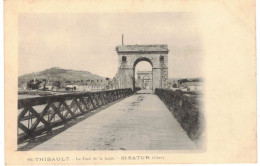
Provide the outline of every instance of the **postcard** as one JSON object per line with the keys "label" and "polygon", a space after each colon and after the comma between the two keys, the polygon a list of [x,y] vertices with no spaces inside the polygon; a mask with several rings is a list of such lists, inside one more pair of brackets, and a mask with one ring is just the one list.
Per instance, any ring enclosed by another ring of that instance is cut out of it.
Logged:
{"label": "postcard", "polygon": [[256,145],[256,58],[255,0],[237,0],[223,1],[219,0],[173,1],[135,1],[129,0],[125,1],[59,0],[6,0],[4,4],[5,50],[5,164],[10,165],[47,165],[134,164],[189,164],[212,163],[256,163],[257,158]]}

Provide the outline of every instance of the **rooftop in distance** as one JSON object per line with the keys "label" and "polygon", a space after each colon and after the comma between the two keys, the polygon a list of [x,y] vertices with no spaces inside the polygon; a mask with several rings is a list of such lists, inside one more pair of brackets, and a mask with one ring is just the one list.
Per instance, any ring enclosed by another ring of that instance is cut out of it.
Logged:
{"label": "rooftop in distance", "polygon": [[120,45],[116,47],[116,51],[119,53],[132,52],[167,52],[168,54],[168,48],[167,44],[159,44],[155,45]]}

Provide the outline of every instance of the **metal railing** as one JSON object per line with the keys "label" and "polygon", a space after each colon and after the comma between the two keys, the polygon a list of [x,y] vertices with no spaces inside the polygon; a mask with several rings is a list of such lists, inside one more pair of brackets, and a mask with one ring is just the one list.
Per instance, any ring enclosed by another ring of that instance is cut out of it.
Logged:
{"label": "metal railing", "polygon": [[183,92],[179,90],[175,91],[163,89],[157,89],[156,88],[155,93],[165,104],[172,113],[177,120],[181,125],[183,129],[187,132],[188,136],[192,139],[196,139],[200,136],[201,132],[201,115],[200,110],[199,103],[194,101],[194,98],[191,97],[187,95]]}
{"label": "metal railing", "polygon": [[17,130],[18,138],[18,143],[28,140],[34,139],[37,136],[50,132],[54,128],[65,124],[69,121],[89,112],[97,108],[117,100],[122,98],[133,94],[133,91],[130,89],[119,89],[115,90],[95,92],[89,92],[77,94],[70,94],[50,96],[39,97],[23,99],[18,99],[18,132]]}

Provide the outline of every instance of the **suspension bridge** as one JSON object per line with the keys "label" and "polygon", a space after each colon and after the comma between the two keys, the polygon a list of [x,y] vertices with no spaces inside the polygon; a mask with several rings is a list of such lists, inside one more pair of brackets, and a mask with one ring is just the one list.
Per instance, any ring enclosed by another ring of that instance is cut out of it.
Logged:
{"label": "suspension bridge", "polygon": [[[113,90],[94,92],[87,92],[30,98],[18,100],[18,125],[17,134],[18,150],[48,151],[53,150],[193,150],[199,148],[194,140],[198,139],[201,133],[200,124],[200,109],[197,94],[178,91],[174,91],[167,89],[168,67],[168,50],[167,45],[123,45],[116,47],[119,60],[119,66],[117,74],[113,80],[114,84]],[[152,90],[145,89],[137,91],[134,76],[136,64],[141,61],[147,61],[152,65],[153,71]]]}

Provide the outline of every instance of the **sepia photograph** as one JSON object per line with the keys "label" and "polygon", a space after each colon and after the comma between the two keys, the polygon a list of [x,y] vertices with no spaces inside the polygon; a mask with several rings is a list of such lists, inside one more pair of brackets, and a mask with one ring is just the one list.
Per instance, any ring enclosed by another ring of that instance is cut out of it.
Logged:
{"label": "sepia photograph", "polygon": [[149,1],[116,0],[110,1],[72,0],[4,0],[4,99],[5,165],[102,165],[185,164],[212,164],[257,163],[257,133],[256,58],[256,5],[254,0],[203,0],[185,1],[181,0]]}
{"label": "sepia photograph", "polygon": [[94,13],[72,14],[20,14],[18,23],[19,33],[19,47],[18,60],[19,64],[18,91],[18,121],[17,136],[18,150],[24,151],[89,150],[196,150],[202,148],[204,130],[203,99],[203,76],[200,69],[203,58],[203,49],[200,39],[196,15],[192,13],[179,12],[181,13],[106,13],[98,14]]}

